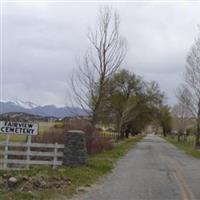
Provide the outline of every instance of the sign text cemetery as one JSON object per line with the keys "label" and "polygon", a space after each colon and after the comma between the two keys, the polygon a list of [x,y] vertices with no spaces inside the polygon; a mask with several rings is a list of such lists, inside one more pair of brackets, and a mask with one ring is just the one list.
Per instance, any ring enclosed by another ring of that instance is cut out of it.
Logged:
{"label": "sign text cemetery", "polygon": [[24,122],[18,122],[4,121],[0,121],[0,134],[14,134],[31,135],[37,135],[38,133],[38,124],[34,123],[26,122],[28,123]]}

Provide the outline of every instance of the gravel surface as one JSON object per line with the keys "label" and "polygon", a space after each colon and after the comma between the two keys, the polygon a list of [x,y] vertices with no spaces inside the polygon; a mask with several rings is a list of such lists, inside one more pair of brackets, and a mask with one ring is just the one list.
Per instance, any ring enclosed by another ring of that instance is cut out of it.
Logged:
{"label": "gravel surface", "polygon": [[187,155],[182,151],[178,149],[161,138],[153,135],[148,135],[131,150],[128,154],[118,161],[112,173],[100,184],[94,187],[84,194],[82,194],[74,198],[74,200],[181,200],[179,199],[186,200],[192,199],[200,200],[200,161]]}

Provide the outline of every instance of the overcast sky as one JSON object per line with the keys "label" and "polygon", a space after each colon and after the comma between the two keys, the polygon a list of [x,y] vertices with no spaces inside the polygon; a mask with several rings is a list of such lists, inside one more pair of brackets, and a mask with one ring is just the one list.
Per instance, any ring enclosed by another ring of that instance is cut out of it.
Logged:
{"label": "overcast sky", "polygon": [[[3,80],[1,81],[2,91],[1,99],[6,100],[11,100],[17,98],[27,101],[31,101],[41,105],[48,104],[54,104],[58,106],[66,104],[68,101],[67,84],[73,70],[76,66],[76,59],[82,56],[88,47],[88,41],[86,35],[88,26],[94,27],[96,22],[96,17],[100,3],[80,3],[55,2],[31,3],[27,0],[16,3],[8,0],[3,3],[2,12],[2,17],[3,57],[2,74]],[[186,56],[190,48],[199,32],[198,27],[200,23],[200,3],[160,3],[156,2],[152,3],[143,2],[123,3],[106,3],[119,11],[120,17],[120,32],[126,38],[128,45],[128,52],[122,67],[130,70],[139,75],[143,76],[145,80],[154,80],[158,82],[161,88],[166,94],[168,98],[168,103],[172,104],[176,102],[174,91],[181,82],[184,70]]]}

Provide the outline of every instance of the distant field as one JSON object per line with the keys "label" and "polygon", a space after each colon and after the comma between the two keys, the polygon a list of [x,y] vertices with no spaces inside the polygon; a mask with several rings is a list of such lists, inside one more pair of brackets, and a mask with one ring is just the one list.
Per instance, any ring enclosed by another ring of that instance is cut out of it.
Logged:
{"label": "distant field", "polygon": [[41,134],[45,132],[46,131],[47,131],[57,123],[55,122],[40,122],[39,125],[39,134]]}
{"label": "distant field", "polygon": [[[47,131],[56,124],[61,124],[58,122],[59,123],[55,122],[40,122],[38,123],[39,125],[39,134],[43,134],[46,130]],[[10,141],[15,141],[22,142],[26,141],[26,136],[24,135],[19,135],[15,134],[17,135],[10,135]],[[6,140],[6,135],[0,134],[0,141]]]}

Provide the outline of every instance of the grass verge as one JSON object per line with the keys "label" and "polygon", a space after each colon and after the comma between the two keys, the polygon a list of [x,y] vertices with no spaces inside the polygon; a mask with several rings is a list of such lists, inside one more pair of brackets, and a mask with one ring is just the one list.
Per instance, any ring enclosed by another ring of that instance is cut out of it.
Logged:
{"label": "grass verge", "polygon": [[[96,182],[100,177],[111,171],[114,166],[115,162],[122,156],[126,154],[133,146],[133,145],[139,141],[144,137],[141,136],[135,136],[118,143],[112,150],[103,152],[95,155],[89,156],[89,159],[87,165],[82,167],[62,167],[54,170],[48,167],[34,167],[27,171],[0,171],[0,177],[15,177],[19,183],[12,189],[4,187],[2,189],[0,186],[0,199],[5,199],[20,200],[27,199],[25,200],[35,199],[39,200],[52,199],[62,199],[65,197],[70,197],[77,193],[77,189],[81,187],[88,187],[92,184]],[[49,184],[49,188],[43,190],[41,183],[45,184]],[[55,180],[57,180],[59,185],[55,185]],[[67,185],[63,187],[63,183],[67,183]],[[28,187],[25,191],[24,187]],[[51,179],[53,184],[51,186]],[[38,188],[36,187],[38,183]],[[1,187],[1,181],[0,184]]]}
{"label": "grass verge", "polygon": [[177,147],[185,152],[185,153],[190,155],[196,158],[200,159],[200,150],[194,149],[194,143],[192,139],[191,139],[187,141],[182,141],[178,142],[177,139],[177,137],[173,136],[166,136],[168,137],[163,137],[163,138]]}

